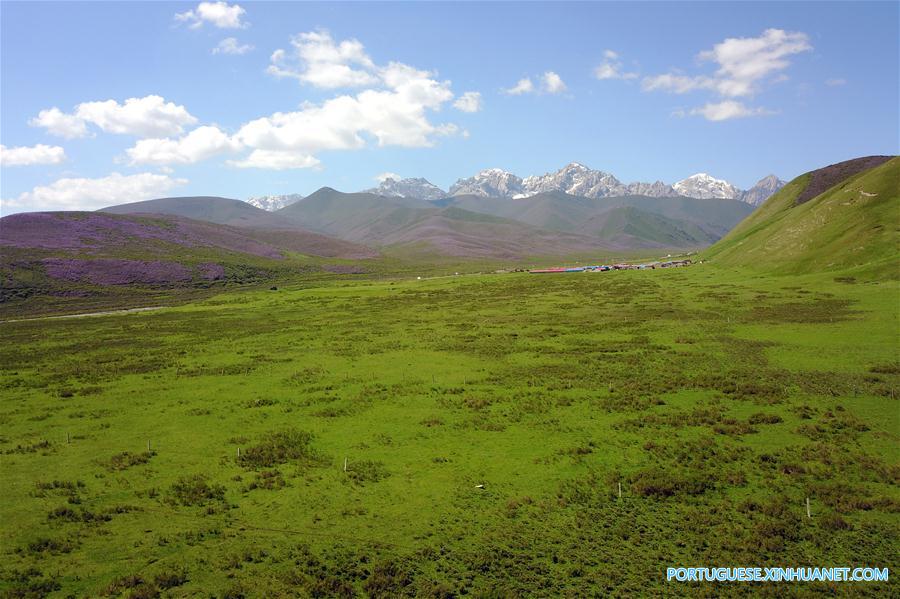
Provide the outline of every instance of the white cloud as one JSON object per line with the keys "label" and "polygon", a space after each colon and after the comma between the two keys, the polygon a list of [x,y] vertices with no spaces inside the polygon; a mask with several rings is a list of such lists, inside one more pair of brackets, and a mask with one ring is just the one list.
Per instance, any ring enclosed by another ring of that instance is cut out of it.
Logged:
{"label": "white cloud", "polygon": [[153,138],[140,140],[131,148],[127,150],[131,165],[146,164],[162,165],[171,164],[188,164],[195,163],[225,152],[233,152],[241,149],[240,143],[230,137],[215,126],[201,126],[178,139],[164,138]]}
{"label": "white cloud", "polygon": [[292,54],[280,48],[272,54],[267,72],[277,77],[293,78],[320,88],[330,89],[373,85],[378,83],[377,67],[366,53],[362,43],[355,39],[345,40],[337,44],[326,30],[298,34],[291,39]]}
{"label": "white cloud", "polygon": [[280,170],[310,168],[316,167],[321,163],[315,156],[291,152],[292,151],[255,149],[247,157],[241,160],[230,160],[227,164],[240,168],[257,168],[271,170]]}
{"label": "white cloud", "polygon": [[298,34],[293,39],[294,51],[290,56],[283,50],[274,52],[269,72],[278,76],[295,78],[301,82],[324,88],[372,86],[353,95],[339,95],[320,104],[307,103],[295,112],[281,112],[245,123],[233,138],[251,151],[247,157],[229,162],[232,166],[279,169],[315,167],[320,163],[315,154],[328,150],[349,150],[362,148],[372,139],[380,146],[426,147],[433,145],[436,137],[460,133],[458,127],[452,123],[434,124],[429,119],[429,113],[438,111],[454,97],[449,82],[436,80],[435,74],[395,61],[383,66],[375,64],[357,40],[335,42],[326,31]]}
{"label": "white cloud", "polygon": [[556,94],[564,92],[567,88],[566,85],[558,74],[552,71],[547,71],[542,76],[542,90],[547,93],[552,94]]}
{"label": "white cloud", "polygon": [[118,173],[113,173],[106,177],[93,179],[87,178],[62,178],[49,185],[35,187],[31,191],[20,194],[17,198],[3,201],[5,212],[25,210],[93,210],[115,204],[139,201],[164,196],[173,188],[187,183],[186,179],[174,179],[166,175],[146,173],[125,176]]}
{"label": "white cloud", "polygon": [[510,88],[501,91],[508,95],[521,95],[535,93],[557,94],[563,92],[567,89],[566,85],[558,74],[552,71],[547,71],[540,76],[539,80],[539,87],[535,85],[531,77],[526,77],[519,80],[516,85]]}
{"label": "white cloud", "polygon": [[129,134],[141,137],[163,136],[181,134],[184,126],[195,124],[198,120],[188,112],[184,106],[174,104],[157,95],[151,95],[141,98],[127,98],[123,104],[113,100],[80,103],[72,114],[67,114],[54,107],[48,110],[43,110],[29,122],[33,126],[44,127],[49,133],[67,138],[82,137],[88,134],[87,124],[93,124],[105,132],[120,134]]}
{"label": "white cloud", "polygon": [[374,178],[378,183],[382,183],[388,179],[392,179],[398,181],[402,180],[401,176],[395,173],[391,172],[385,172],[375,176]]}
{"label": "white cloud", "polygon": [[715,80],[709,77],[700,76],[694,77],[684,75],[677,73],[669,73],[653,76],[645,77],[642,82],[642,86],[645,91],[667,91],[671,93],[681,94],[700,89],[715,89],[716,85]]}
{"label": "white cloud", "polygon": [[834,87],[835,86],[842,86],[847,84],[847,80],[842,78],[830,78],[825,81],[826,85]]}
{"label": "white cloud", "polygon": [[516,85],[510,88],[503,90],[507,95],[521,95],[534,92],[535,90],[534,84],[530,78],[526,77],[519,80]]}
{"label": "white cloud", "polygon": [[453,105],[456,109],[465,112],[472,113],[480,111],[482,107],[482,97],[480,92],[466,92],[456,99]]}
{"label": "white cloud", "polygon": [[705,90],[725,99],[718,102],[710,102],[701,107],[686,111],[676,111],[676,115],[701,115],[712,121],[718,121],[770,114],[774,112],[764,108],[753,108],[733,99],[753,96],[760,92],[765,83],[777,83],[787,80],[786,70],[790,65],[789,56],[812,50],[807,34],[800,32],[790,32],[779,29],[767,29],[757,38],[727,38],[710,49],[699,53],[697,57],[701,62],[714,62],[719,66],[712,75],[687,75],[677,72],[645,77],[642,82],[644,91],[666,91],[671,93],[682,94],[698,90]]}
{"label": "white cloud", "polygon": [[39,144],[32,147],[7,147],[0,144],[0,165],[5,166],[23,166],[57,164],[63,162],[66,158],[64,148],[57,146],[51,146]]}
{"label": "white cloud", "polygon": [[89,134],[87,128],[86,124],[83,120],[76,116],[64,113],[59,109],[55,107],[49,109],[41,110],[37,116],[29,120],[29,125],[46,129],[49,134],[69,139],[85,137]]}
{"label": "white cloud", "polygon": [[812,50],[808,35],[802,32],[789,32],[778,29],[767,29],[761,36],[753,38],[728,38],[711,49],[697,54],[700,62],[713,62],[719,65],[713,76],[688,76],[672,73],[648,77],[643,80],[644,89],[649,91],[656,90],[683,93],[699,89],[711,90],[721,96],[731,98],[751,96],[759,91],[762,83],[771,76],[776,80],[782,80],[785,76],[782,72],[790,66],[788,56]]}
{"label": "white cloud", "polygon": [[617,52],[608,49],[603,52],[604,57],[604,61],[594,69],[594,76],[598,79],[602,80],[617,79],[623,79],[627,80],[637,78],[637,73],[623,71],[621,62],[618,60],[619,56]]}
{"label": "white cloud", "polygon": [[745,106],[742,102],[731,100],[727,100],[716,103],[708,103],[702,107],[693,109],[687,112],[683,111],[676,111],[675,116],[683,116],[687,115],[698,116],[702,116],[708,120],[713,121],[721,121],[733,119],[775,114],[775,112],[764,108],[758,107],[754,108]]}
{"label": "white cloud", "polygon": [[810,51],[812,47],[806,34],[801,32],[789,32],[778,29],[768,29],[758,38],[730,38],[699,54],[700,60],[712,61],[720,65],[715,74],[718,80],[717,91],[724,96],[735,97],[751,95],[757,91],[758,84],[769,75],[786,69],[790,64],[786,57],[794,54]]}
{"label": "white cloud", "polygon": [[244,28],[249,25],[241,20],[247,11],[237,4],[231,5],[223,1],[215,2],[201,2],[195,9],[174,15],[176,21],[189,23],[191,29],[201,28],[206,22],[218,28],[229,29]]}
{"label": "white cloud", "polygon": [[241,55],[245,54],[253,50],[254,46],[251,44],[240,44],[238,40],[233,37],[222,39],[217,46],[212,49],[212,54]]}

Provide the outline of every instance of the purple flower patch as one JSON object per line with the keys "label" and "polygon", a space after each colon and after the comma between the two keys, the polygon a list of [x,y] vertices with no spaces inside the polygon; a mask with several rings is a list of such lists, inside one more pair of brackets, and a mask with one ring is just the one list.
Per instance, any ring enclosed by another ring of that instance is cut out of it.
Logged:
{"label": "purple flower patch", "polygon": [[165,247],[160,243],[192,248],[211,247],[275,259],[283,259],[281,251],[269,244],[255,239],[240,229],[168,215],[120,215],[91,212],[41,212],[9,215],[0,219],[0,246],[28,249],[59,250],[78,250],[94,254],[110,253],[122,248],[136,248],[157,252]]}
{"label": "purple flower patch", "polygon": [[71,282],[81,282],[99,285],[167,284],[192,280],[191,270],[179,263],[171,262],[106,259],[89,260],[49,258],[42,261],[48,275],[53,278]]}
{"label": "purple flower patch", "polygon": [[225,278],[225,269],[221,264],[213,263],[205,263],[198,265],[197,269],[201,277],[207,280],[221,280]]}

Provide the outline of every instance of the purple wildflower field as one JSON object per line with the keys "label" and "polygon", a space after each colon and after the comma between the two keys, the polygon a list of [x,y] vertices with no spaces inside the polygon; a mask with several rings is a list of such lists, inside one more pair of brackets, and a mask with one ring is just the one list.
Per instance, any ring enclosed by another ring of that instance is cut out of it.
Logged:
{"label": "purple wildflower field", "polygon": [[231,228],[170,216],[126,216],[84,212],[64,213],[44,213],[15,214],[0,219],[0,246],[28,249],[59,250],[79,250],[89,252],[93,250],[105,250],[112,246],[133,246],[136,240],[171,243],[185,247],[213,247],[275,259],[283,258],[280,250],[267,243],[259,241]]}
{"label": "purple wildflower field", "polygon": [[197,265],[197,269],[201,277],[207,280],[220,280],[225,278],[225,269],[221,264],[215,263],[205,263]]}
{"label": "purple wildflower field", "polygon": [[47,258],[42,261],[48,275],[54,278],[71,282],[83,282],[98,285],[163,284],[187,281],[192,278],[191,270],[183,264],[172,262],[105,259],[89,260],[54,258]]}

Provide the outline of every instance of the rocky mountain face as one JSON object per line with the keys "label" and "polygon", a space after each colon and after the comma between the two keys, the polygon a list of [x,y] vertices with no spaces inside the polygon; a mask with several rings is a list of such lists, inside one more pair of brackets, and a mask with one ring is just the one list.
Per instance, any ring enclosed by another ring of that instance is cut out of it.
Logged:
{"label": "rocky mountain face", "polygon": [[738,199],[742,191],[725,180],[717,179],[705,173],[698,173],[673,184],[673,188],[681,195],[701,199]]}
{"label": "rocky mountain face", "polygon": [[660,181],[652,183],[637,182],[627,185],[628,195],[639,195],[651,197],[677,197],[679,194],[673,187]]}
{"label": "rocky mountain face", "polygon": [[413,198],[432,201],[445,198],[449,194],[423,178],[405,178],[399,180],[389,177],[382,181],[378,187],[364,190],[364,193],[371,193],[382,196],[393,197]]}
{"label": "rocky mountain face", "polygon": [[259,196],[248,198],[246,202],[258,208],[268,211],[275,211],[290,205],[304,198],[302,194],[288,194],[286,195],[273,195]]}
{"label": "rocky mountain face", "polygon": [[755,184],[751,189],[744,191],[739,199],[744,202],[756,206],[761,204],[784,186],[787,183],[774,175],[768,175]]}
{"label": "rocky mountain face", "polygon": [[624,184],[613,175],[605,172],[591,169],[579,163],[571,163],[558,171],[538,176],[530,176],[523,179],[500,169],[489,169],[467,179],[460,179],[450,190],[449,195],[474,195],[489,197],[523,198],[546,192],[560,192],[595,199],[605,197],[632,195],[644,195],[652,197],[670,197],[679,195],[671,187],[661,182]]}
{"label": "rocky mountain face", "polygon": [[475,195],[485,197],[504,197],[509,198],[521,196],[525,191],[520,177],[498,168],[484,169],[472,177],[465,179],[460,179],[449,189],[449,195],[453,196],[462,195]]}
{"label": "rocky mountain face", "polygon": [[554,173],[548,173],[544,175],[526,177],[523,181],[526,195],[534,195],[538,193],[559,191],[578,196],[593,198],[627,195],[627,188],[611,174],[601,171],[591,169],[578,163],[572,162]]}
{"label": "rocky mountain face", "polygon": [[589,168],[574,161],[555,172],[521,178],[510,172],[497,168],[483,170],[471,177],[459,180],[446,192],[424,179],[419,178],[399,180],[388,178],[378,187],[365,191],[381,195],[430,200],[438,200],[453,196],[471,195],[482,197],[521,199],[548,192],[558,192],[594,199],[627,196],[642,196],[660,198],[682,196],[701,199],[736,199],[756,206],[762,203],[783,186],[784,182],[773,175],[765,177],[749,190],[743,191],[725,180],[717,179],[705,173],[698,173],[671,185],[658,181],[652,183],[640,182],[625,184],[610,173]]}

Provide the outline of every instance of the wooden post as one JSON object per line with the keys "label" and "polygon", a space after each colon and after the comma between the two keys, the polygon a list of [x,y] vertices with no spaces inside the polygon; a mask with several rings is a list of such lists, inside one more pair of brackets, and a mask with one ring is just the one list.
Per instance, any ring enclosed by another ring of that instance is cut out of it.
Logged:
{"label": "wooden post", "polygon": [[151,442],[148,438],[147,443],[147,452],[149,453],[151,450]]}
{"label": "wooden post", "polygon": [[806,509],[808,518],[811,518],[810,504],[810,500],[808,496],[806,499]]}
{"label": "wooden post", "polygon": [[68,431],[66,434],[66,443],[69,444],[70,442],[70,435]]}
{"label": "wooden post", "polygon": [[621,482],[618,482],[618,496],[620,500],[622,496],[622,493]]}
{"label": "wooden post", "polygon": [[241,455],[241,451],[239,446],[237,449],[237,458],[240,459]]}
{"label": "wooden post", "polygon": [[343,469],[344,472],[348,471],[347,470],[348,460],[349,459],[345,457]]}

